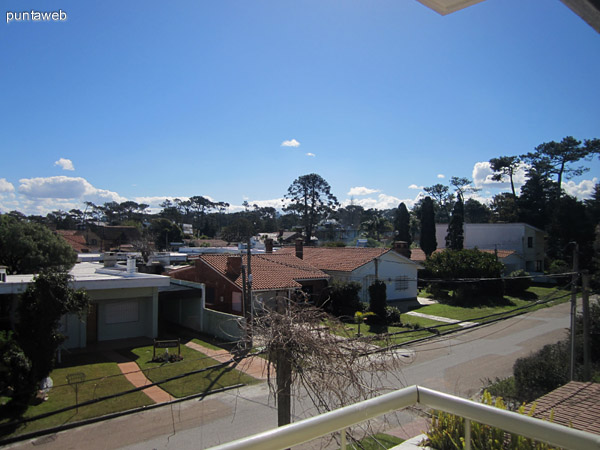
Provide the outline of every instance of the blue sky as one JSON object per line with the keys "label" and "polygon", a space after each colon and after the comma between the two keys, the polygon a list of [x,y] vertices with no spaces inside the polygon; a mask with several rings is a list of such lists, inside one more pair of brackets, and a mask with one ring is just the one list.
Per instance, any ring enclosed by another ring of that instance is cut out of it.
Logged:
{"label": "blue sky", "polygon": [[[201,195],[239,207],[244,202],[277,205],[294,178],[314,171],[325,178],[340,201],[387,209],[417,199],[423,186],[447,182],[451,176],[467,176],[482,188],[477,196],[487,198],[507,188],[506,184],[485,183],[489,158],[530,152],[538,144],[571,135],[579,139],[600,137],[600,35],[558,0],[489,0],[444,17],[413,0],[197,1],[133,1],[4,0],[0,25],[0,158],[0,210],[42,214],[56,209],[69,210],[85,200],[96,202],[131,200],[158,205],[163,199]],[[5,21],[8,12],[60,10],[68,14],[65,22]],[[600,176],[600,162],[595,158],[588,173],[564,186],[571,193],[585,199]]]}

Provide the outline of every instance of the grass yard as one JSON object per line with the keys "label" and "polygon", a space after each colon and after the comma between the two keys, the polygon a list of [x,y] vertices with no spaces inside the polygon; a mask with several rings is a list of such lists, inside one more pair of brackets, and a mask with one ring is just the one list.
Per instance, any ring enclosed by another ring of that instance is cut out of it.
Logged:
{"label": "grass yard", "polygon": [[[78,355],[69,358],[68,363],[51,371],[51,377],[55,386],[49,391],[49,399],[34,406],[30,406],[23,416],[28,418],[76,404],[75,388],[67,383],[67,375],[75,373],[84,373],[86,381],[80,384],[78,388],[78,403],[122,392],[134,388],[121,373],[116,363],[106,361],[101,355]],[[92,417],[96,417],[110,413],[126,410],[154,403],[143,392],[136,392],[97,403],[30,422],[17,429],[13,434],[22,434]],[[8,421],[3,419],[0,423],[5,423]]]}
{"label": "grass yard", "polygon": [[365,450],[374,450],[389,449],[402,443],[403,439],[390,435],[382,433],[378,433],[371,436],[369,436],[359,441],[359,445],[352,443],[348,443],[347,449],[358,450],[358,449]]}
{"label": "grass yard", "polygon": [[[166,379],[219,364],[219,362],[181,344],[181,355],[185,358],[181,361],[168,363],[160,362],[152,362],[153,347],[149,346],[132,349],[126,356],[135,361],[144,372],[147,378],[154,382],[159,382]],[[249,384],[256,382],[257,380],[232,368],[227,367],[210,370],[173,380],[159,386],[173,396],[178,398],[242,383]],[[175,353],[177,349],[170,349],[171,354]],[[206,345],[201,340],[197,342]]]}
{"label": "grass yard", "polygon": [[[547,304],[537,305],[527,309],[527,311],[532,311],[554,305],[569,300],[565,296],[569,292],[554,288],[534,286],[527,290],[527,294],[522,298],[505,296],[506,303],[501,305],[485,306],[468,308],[448,305],[439,303],[422,307],[414,311],[421,313],[445,317],[457,320],[466,320],[468,321],[493,314],[506,312],[507,314],[516,308],[529,305],[534,301],[549,298],[557,298],[557,300]],[[404,323],[405,314],[402,317]]]}

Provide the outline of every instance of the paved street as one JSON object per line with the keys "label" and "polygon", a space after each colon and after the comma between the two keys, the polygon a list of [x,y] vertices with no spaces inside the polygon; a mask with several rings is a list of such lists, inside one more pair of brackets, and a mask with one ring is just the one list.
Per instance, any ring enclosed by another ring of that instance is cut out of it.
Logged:
{"label": "paved street", "polygon": [[[214,395],[202,401],[193,400],[103,422],[13,445],[8,448],[49,450],[125,448],[129,450],[197,448],[205,448],[272,428],[276,423],[276,411],[266,383]],[[401,387],[415,384],[466,397],[473,395],[480,389],[485,378],[503,377],[511,374],[514,361],[536,349],[565,337],[569,321],[569,304],[565,303],[470,331],[462,331],[449,337],[415,345],[404,369],[389,376],[389,387]],[[315,414],[306,400],[294,403],[294,420]],[[401,425],[412,420],[407,413],[398,416]]]}

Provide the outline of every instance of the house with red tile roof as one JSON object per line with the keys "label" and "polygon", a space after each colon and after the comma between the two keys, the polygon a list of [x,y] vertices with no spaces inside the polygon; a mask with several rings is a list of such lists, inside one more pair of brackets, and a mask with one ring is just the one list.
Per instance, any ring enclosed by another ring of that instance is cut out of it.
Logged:
{"label": "house with red tile roof", "polygon": [[[251,256],[252,289],[253,307],[260,309],[266,306],[272,306],[276,297],[280,296],[289,297],[293,296],[296,291],[301,290],[313,298],[318,298],[328,283],[329,275],[291,254],[281,254],[265,253]],[[246,255],[232,254],[205,254],[199,256],[194,265],[172,270],[167,274],[175,279],[205,284],[205,306],[216,311],[239,315],[243,315],[243,307],[242,303],[244,283],[242,273],[242,265],[247,269],[248,260]]]}
{"label": "house with red tile roof", "polygon": [[368,287],[377,279],[385,282],[387,287],[387,301],[402,306],[399,302],[417,299],[417,271],[422,268],[419,264],[407,257],[408,249],[405,243],[396,243],[394,248],[319,247],[303,247],[300,241],[296,241],[296,248],[287,247],[280,250],[276,254],[295,255],[312,266],[325,272],[333,279],[344,281],[355,281],[361,284],[362,288],[360,294],[361,301],[369,302]]}
{"label": "house with red tile roof", "polygon": [[96,234],[88,230],[83,231],[81,230],[55,230],[54,233],[60,236],[78,253],[90,253],[100,251],[100,240]]}

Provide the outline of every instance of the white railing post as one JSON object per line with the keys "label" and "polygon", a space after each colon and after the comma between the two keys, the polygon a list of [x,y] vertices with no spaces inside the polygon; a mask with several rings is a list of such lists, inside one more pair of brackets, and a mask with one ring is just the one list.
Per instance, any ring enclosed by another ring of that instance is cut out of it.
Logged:
{"label": "white railing post", "polygon": [[465,419],[464,427],[465,431],[465,450],[471,450],[471,422],[469,419]]}
{"label": "white railing post", "polygon": [[340,431],[341,439],[341,443],[340,450],[346,450],[347,443],[346,428],[345,428]]}

